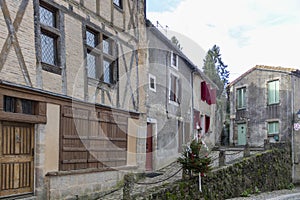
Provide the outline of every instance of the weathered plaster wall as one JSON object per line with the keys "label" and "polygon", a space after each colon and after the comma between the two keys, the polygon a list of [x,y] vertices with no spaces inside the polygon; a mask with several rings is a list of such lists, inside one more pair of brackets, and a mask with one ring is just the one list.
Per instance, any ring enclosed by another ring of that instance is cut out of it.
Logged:
{"label": "weathered plaster wall", "polygon": [[[156,77],[156,90],[155,92],[149,89],[149,85],[147,83],[147,89],[148,93],[147,98],[147,117],[157,121],[156,128],[157,134],[154,139],[154,154],[155,158],[153,160],[155,169],[161,168],[176,160],[181,150],[179,146],[179,137],[183,138],[183,143],[188,142],[184,139],[190,136],[190,132],[183,131],[192,129],[185,129],[184,126],[191,126],[191,118],[192,96],[191,73],[191,68],[186,64],[182,58],[178,57],[178,70],[170,66],[171,54],[172,51],[176,52],[177,50],[169,46],[151,30],[148,30],[149,50],[149,66],[148,73]],[[179,78],[181,83],[181,102],[175,105],[174,103],[169,101],[170,72]],[[183,133],[182,137],[179,135],[179,127]]]}
{"label": "weathered plaster wall", "polygon": [[[268,139],[271,143],[276,141],[272,137],[268,137],[267,130],[267,124],[268,120],[279,120],[279,136],[282,141],[288,140],[292,125],[292,112],[291,101],[292,97],[291,92],[291,79],[289,74],[282,72],[263,70],[256,69],[233,85],[230,90],[231,108],[231,117],[232,121],[231,128],[231,141],[233,144],[237,144],[238,137],[237,126],[238,123],[247,123],[247,137],[248,141],[251,146],[262,146],[264,142],[264,139]],[[268,81],[275,80],[277,79],[280,81],[280,103],[272,106],[267,105],[267,85]],[[240,110],[236,110],[236,88],[246,87],[246,109]]]}

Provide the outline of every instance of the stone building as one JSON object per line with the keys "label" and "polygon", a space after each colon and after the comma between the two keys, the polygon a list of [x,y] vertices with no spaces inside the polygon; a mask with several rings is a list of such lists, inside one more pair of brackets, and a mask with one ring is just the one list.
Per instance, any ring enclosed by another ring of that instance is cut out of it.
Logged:
{"label": "stone building", "polygon": [[[197,134],[196,126],[193,125],[194,121],[194,113],[199,115],[196,119],[200,118],[200,112],[204,122],[206,116],[206,125],[201,123],[204,135],[214,135],[207,133],[212,132],[215,122],[213,117],[209,120],[210,116],[214,115],[214,106],[212,101],[209,106],[198,98],[200,94],[200,84],[199,80],[209,80],[169,39],[147,20],[147,33],[149,57],[148,77],[149,83],[147,89],[147,97],[146,101],[147,109],[147,147],[146,170],[152,170],[161,168],[176,160],[184,148]],[[195,108],[199,112],[193,112]],[[215,86],[211,84],[212,88]]]}
{"label": "stone building", "polygon": [[289,68],[265,66],[255,66],[235,80],[229,85],[230,95],[230,116],[231,120],[230,129],[230,140],[231,144],[236,146],[243,145],[247,143],[251,146],[262,147],[266,140],[271,143],[283,142],[287,142],[291,144],[292,153],[293,169],[292,173],[294,183],[300,183],[300,166],[299,162],[300,158],[300,114],[300,95],[298,91],[300,90],[300,75],[299,70]]}
{"label": "stone building", "polygon": [[244,145],[247,143],[251,146],[264,146],[264,139],[273,142],[284,141],[288,139],[292,129],[293,107],[292,102],[293,94],[291,77],[292,79],[292,73],[295,69],[279,67],[261,66],[256,66],[251,69],[232,82],[230,84],[230,116],[231,120],[230,135],[230,143],[234,145]]}
{"label": "stone building", "polygon": [[82,197],[113,187],[122,177],[125,170],[135,170],[145,163],[145,139],[139,139],[145,132],[145,92],[141,84],[146,78],[145,62],[146,54],[143,47],[145,40],[145,2],[141,0],[19,0],[0,0],[0,144],[0,198],[10,196],[29,194],[39,199],[57,199]]}

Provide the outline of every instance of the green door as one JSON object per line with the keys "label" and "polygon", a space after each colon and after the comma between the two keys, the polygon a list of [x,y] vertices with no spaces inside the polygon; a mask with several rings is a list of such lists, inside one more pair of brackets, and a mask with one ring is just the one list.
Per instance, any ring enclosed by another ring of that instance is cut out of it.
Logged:
{"label": "green door", "polygon": [[245,145],[246,143],[246,125],[245,123],[243,124],[238,124],[238,145]]}

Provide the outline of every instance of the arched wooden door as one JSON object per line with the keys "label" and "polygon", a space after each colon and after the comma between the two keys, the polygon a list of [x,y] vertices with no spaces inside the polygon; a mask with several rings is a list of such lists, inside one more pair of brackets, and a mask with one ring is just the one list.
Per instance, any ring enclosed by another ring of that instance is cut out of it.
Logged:
{"label": "arched wooden door", "polygon": [[18,195],[25,194],[33,192],[34,174],[34,124],[13,123],[5,122],[0,122],[0,142],[1,146],[0,151],[0,198],[5,196]]}

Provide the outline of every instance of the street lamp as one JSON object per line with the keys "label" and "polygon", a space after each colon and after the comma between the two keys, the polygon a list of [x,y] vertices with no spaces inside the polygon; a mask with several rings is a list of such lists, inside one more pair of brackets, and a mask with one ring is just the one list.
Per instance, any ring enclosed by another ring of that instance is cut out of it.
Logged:
{"label": "street lamp", "polygon": [[300,108],[296,114],[298,119],[300,119]]}

